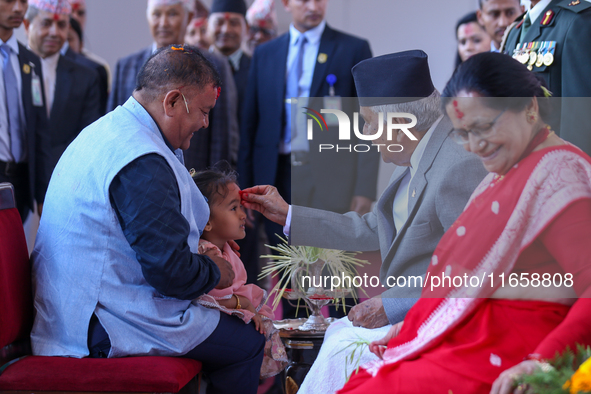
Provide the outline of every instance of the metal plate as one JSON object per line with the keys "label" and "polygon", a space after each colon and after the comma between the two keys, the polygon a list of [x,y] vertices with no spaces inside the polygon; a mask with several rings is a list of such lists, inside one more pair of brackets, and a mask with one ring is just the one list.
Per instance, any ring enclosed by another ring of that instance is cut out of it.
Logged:
{"label": "metal plate", "polygon": [[[307,318],[300,318],[296,319],[290,319],[278,320],[273,322],[274,326],[280,331],[280,337],[313,337],[320,338],[324,336],[325,331],[302,331],[298,329],[299,327],[307,321]],[[331,317],[324,319],[330,324],[331,324],[338,319]]]}

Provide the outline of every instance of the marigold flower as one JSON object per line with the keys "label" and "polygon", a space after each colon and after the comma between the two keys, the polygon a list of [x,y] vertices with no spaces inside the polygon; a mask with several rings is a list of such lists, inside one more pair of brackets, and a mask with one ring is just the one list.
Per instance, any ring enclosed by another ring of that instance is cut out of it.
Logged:
{"label": "marigold flower", "polygon": [[565,382],[562,389],[570,389],[570,394],[576,394],[582,392],[591,392],[591,357],[582,364],[576,372],[572,375],[570,379]]}

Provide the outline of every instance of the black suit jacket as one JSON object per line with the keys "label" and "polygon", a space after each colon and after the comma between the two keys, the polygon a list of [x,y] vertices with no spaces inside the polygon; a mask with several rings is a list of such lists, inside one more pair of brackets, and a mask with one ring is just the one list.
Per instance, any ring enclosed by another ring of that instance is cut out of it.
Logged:
{"label": "black suit jacket", "polygon": [[[563,138],[584,150],[587,154],[591,154],[591,110],[591,78],[589,78],[589,68],[591,64],[591,4],[587,1],[581,1],[576,4],[571,0],[552,0],[526,33],[523,41],[527,43],[549,41],[556,41],[554,61],[550,66],[533,67],[532,71],[544,79],[547,83],[554,97],[562,97],[551,101],[556,112],[549,121],[553,128]],[[506,54],[512,55],[519,42],[522,28],[523,17],[517,20],[510,28],[503,49]],[[548,12],[554,13],[551,19],[545,26],[541,23]]]}
{"label": "black suit jacket", "polygon": [[121,59],[117,62],[114,75],[112,87],[107,106],[107,111],[111,111],[120,105],[122,105],[131,97],[136,85],[136,77],[144,63],[148,60],[152,53],[152,47],[149,47]]}
{"label": "black suit jacket", "polygon": [[[25,114],[26,126],[27,147],[29,170],[29,184],[31,193],[28,199],[27,203],[32,210],[33,206],[33,199],[39,203],[43,203],[49,180],[51,173],[50,141],[45,103],[40,106],[33,105],[32,90],[32,83],[33,75],[37,75],[43,82],[42,70],[39,58],[19,42],[19,60],[22,82],[22,100]],[[41,81],[42,98],[45,97]]]}
{"label": "black suit jacket", "polygon": [[243,104],[245,99],[248,81],[248,77],[251,63],[251,57],[244,52],[241,57],[238,70],[233,72],[234,81],[236,86],[238,98],[237,104],[238,110],[238,118],[240,123]]}
{"label": "black suit jacket", "polygon": [[[288,33],[257,47],[252,59],[246,96],[243,106],[239,158],[240,187],[246,187],[258,184],[275,184],[278,162],[280,141],[286,120],[284,108],[286,77],[286,63],[290,38]],[[336,128],[329,128],[332,134],[318,133],[310,143],[310,160],[313,170],[313,183],[316,190],[314,207],[339,211],[348,211],[352,196],[364,196],[375,200],[379,157],[377,152],[362,154],[342,154],[337,158],[333,152],[318,152],[318,143],[337,143]],[[336,77],[335,94],[342,97],[356,97],[357,95],[351,71],[352,67],[361,61],[372,57],[368,41],[332,29],[327,24],[320,40],[319,53],[326,54],[326,62],[316,62],[310,90],[310,97],[323,97],[329,95],[329,85],[326,81],[326,76],[333,73]],[[355,144],[360,142],[354,139],[350,143]]]}
{"label": "black suit jacket", "polygon": [[79,63],[80,64],[96,71],[98,75],[99,81],[99,112],[101,116],[105,114],[107,105],[108,97],[108,74],[107,69],[103,65],[96,62],[81,54],[77,54],[69,47],[64,55],[64,56]]}
{"label": "black suit jacket", "polygon": [[57,67],[56,82],[53,103],[50,114],[49,121],[51,141],[51,166],[52,170],[67,147],[84,128],[99,118],[100,114],[100,85],[98,75],[96,71],[64,56],[60,56]]}

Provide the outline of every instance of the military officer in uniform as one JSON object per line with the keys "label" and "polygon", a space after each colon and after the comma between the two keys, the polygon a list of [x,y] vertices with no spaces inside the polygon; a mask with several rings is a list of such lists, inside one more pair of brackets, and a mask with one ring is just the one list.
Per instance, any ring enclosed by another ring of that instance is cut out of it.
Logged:
{"label": "military officer in uniform", "polygon": [[508,28],[501,51],[511,55],[545,80],[553,97],[561,97],[553,101],[555,114],[551,126],[561,137],[578,146],[588,154],[591,154],[591,130],[588,125],[591,124],[591,80],[588,75],[591,64],[591,3],[587,0],[532,0],[530,9]]}

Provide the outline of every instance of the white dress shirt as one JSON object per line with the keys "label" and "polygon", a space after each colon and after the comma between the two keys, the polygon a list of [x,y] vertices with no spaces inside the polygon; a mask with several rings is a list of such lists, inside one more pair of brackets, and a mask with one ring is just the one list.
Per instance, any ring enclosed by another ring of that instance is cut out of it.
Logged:
{"label": "white dress shirt", "polygon": [[240,63],[243,53],[242,49],[238,49],[238,50],[231,54],[232,55],[227,56],[229,61],[231,64],[234,72],[235,72],[239,71],[240,67]]}
{"label": "white dress shirt", "polygon": [[45,59],[41,58],[41,62],[43,75],[43,79],[45,91],[45,99],[48,119],[49,119],[54,98],[56,81],[57,71],[58,62],[61,55],[59,51],[55,54],[47,57]]}
{"label": "white dress shirt", "polygon": [[[0,160],[5,162],[14,161],[10,146],[10,142],[6,96],[4,84],[4,80],[3,67],[4,57],[0,55],[1,62],[0,67]],[[5,42],[0,39],[0,44],[6,44],[11,48],[10,61],[14,71],[17,80],[18,92],[18,96],[22,98],[22,78],[20,69],[20,65],[18,57],[19,51],[18,42],[14,34]],[[19,108],[21,120],[21,125],[25,125],[24,109],[21,98]],[[22,162],[25,157],[27,149],[25,147],[20,161]]]}

